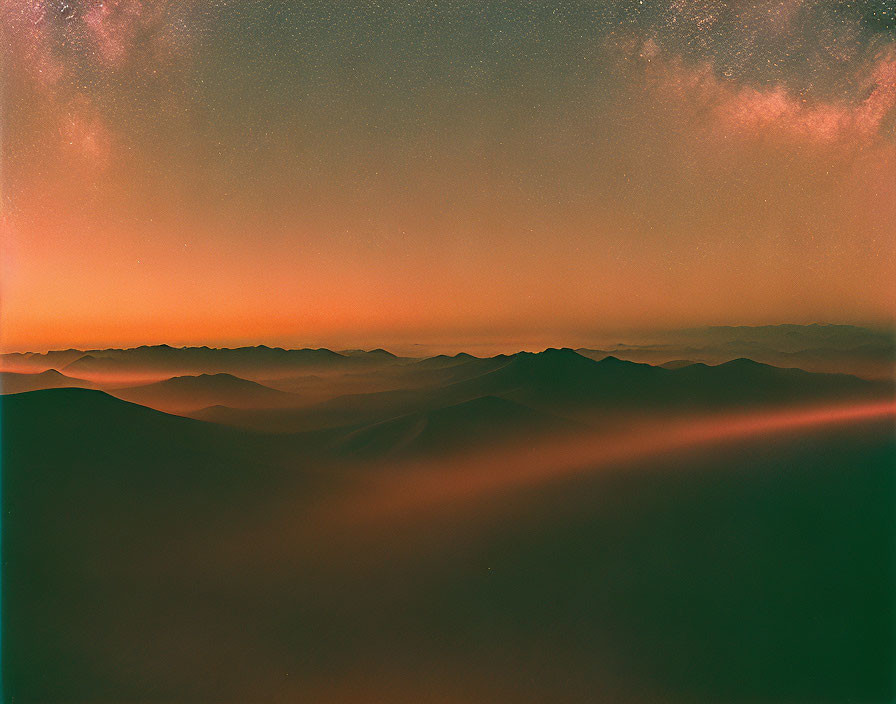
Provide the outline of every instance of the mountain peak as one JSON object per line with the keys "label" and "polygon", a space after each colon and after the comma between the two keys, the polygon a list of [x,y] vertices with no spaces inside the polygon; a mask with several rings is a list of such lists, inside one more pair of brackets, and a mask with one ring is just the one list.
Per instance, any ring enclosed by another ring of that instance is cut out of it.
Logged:
{"label": "mountain peak", "polygon": [[613,355],[608,355],[598,361],[599,363],[606,364],[625,363],[625,361]]}
{"label": "mountain peak", "polygon": [[771,365],[764,364],[745,357],[740,357],[718,365],[719,367],[736,368],[772,368]]}
{"label": "mountain peak", "polygon": [[570,376],[582,371],[593,369],[596,362],[581,355],[569,348],[549,348],[539,353],[521,352],[511,357],[511,365],[516,368],[528,374],[554,376]]}

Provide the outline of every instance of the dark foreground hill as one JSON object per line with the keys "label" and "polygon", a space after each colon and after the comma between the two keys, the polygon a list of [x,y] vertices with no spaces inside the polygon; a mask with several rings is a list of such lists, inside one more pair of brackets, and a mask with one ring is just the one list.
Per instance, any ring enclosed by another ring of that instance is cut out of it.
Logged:
{"label": "dark foreground hill", "polygon": [[[647,462],[581,471],[567,479],[410,513],[365,512],[365,502],[403,484],[361,466],[325,481],[296,438],[271,438],[158,413],[93,391],[63,389],[2,398],[3,578],[2,620],[4,696],[15,702],[127,701],[518,702],[892,702],[894,551],[894,435],[891,421],[762,438],[666,455]],[[513,411],[505,399],[446,410],[458,421]],[[458,466],[457,482],[492,472],[495,466]]]}
{"label": "dark foreground hill", "polygon": [[187,484],[199,481],[225,482],[236,476],[251,477],[255,467],[266,466],[273,455],[265,436],[171,415],[114,398],[101,391],[71,388],[9,395],[2,398],[3,446],[4,458],[15,466],[20,466],[20,459],[26,458],[36,477],[46,470],[45,480],[52,478],[82,495],[90,493],[93,482],[132,483],[135,489],[164,490],[169,482]]}

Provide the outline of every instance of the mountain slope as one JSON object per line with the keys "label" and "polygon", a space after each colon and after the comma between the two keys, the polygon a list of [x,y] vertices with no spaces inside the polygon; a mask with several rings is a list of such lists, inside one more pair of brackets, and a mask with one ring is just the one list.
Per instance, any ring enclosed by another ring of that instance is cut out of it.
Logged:
{"label": "mountain slope", "polygon": [[[4,691],[10,702],[225,701],[307,701],[361,701],[430,701],[444,690],[446,672],[461,685],[452,701],[575,702],[883,702],[892,700],[893,614],[894,436],[891,422],[739,442],[704,453],[680,452],[618,472],[588,471],[526,491],[432,511],[388,513],[383,523],[343,510],[341,488],[379,516],[375,488],[407,486],[372,472],[358,472],[348,485],[328,485],[322,494],[337,510],[320,512],[299,483],[268,481],[274,475],[302,476],[302,462],[280,468],[268,453],[273,439],[162,414],[91,391],[63,389],[2,397]],[[514,407],[488,400],[461,414],[491,418]],[[321,681],[344,682],[348,673],[350,690],[318,687]],[[477,697],[483,672],[488,678],[487,697]],[[352,668],[361,659],[368,667],[359,678]],[[457,470],[491,472],[493,465],[463,468]],[[520,679],[534,665],[538,677]]]}
{"label": "mountain slope", "polygon": [[552,432],[570,431],[578,427],[574,423],[505,399],[491,396],[484,396],[467,402],[423,412],[419,412],[369,425],[348,432],[336,443],[335,450],[341,455],[355,458],[406,457],[413,456],[440,455],[521,438],[531,439]]}
{"label": "mountain slope", "polygon": [[[55,389],[3,396],[0,405],[3,517],[3,685],[23,687],[22,682],[38,683],[39,695],[18,690],[10,699],[26,701],[97,701],[106,697],[78,690],[78,682],[91,681],[89,662],[103,658],[97,644],[106,641],[124,617],[134,627],[144,618],[146,599],[160,599],[158,585],[176,578],[166,565],[184,552],[195,566],[205,564],[203,546],[234,527],[285,481],[296,487],[302,475],[302,462],[285,462],[284,449],[266,437],[158,412],[114,398],[97,390]],[[139,626],[120,647],[127,650],[140,646]],[[81,644],[64,656],[66,638],[77,636]],[[170,629],[196,613],[169,620]],[[143,598],[130,600],[134,590],[143,589]],[[186,585],[180,596],[197,587]]]}
{"label": "mountain slope", "polygon": [[111,391],[116,397],[168,412],[183,412],[218,405],[233,408],[264,408],[296,405],[298,397],[294,394],[276,390],[258,383],[224,373],[176,377],[156,383]]}
{"label": "mountain slope", "polygon": [[67,376],[54,369],[43,372],[32,373],[0,372],[0,394],[12,394],[40,390],[71,387],[84,388],[93,388],[93,384],[88,381]]}
{"label": "mountain slope", "polygon": [[796,369],[782,369],[742,359],[715,366],[698,363],[673,370],[607,357],[599,361],[584,357],[570,349],[550,349],[540,353],[522,353],[463,364],[480,365],[478,373],[419,388],[346,395],[295,411],[216,411],[199,417],[234,425],[284,431],[367,424],[459,404],[490,395],[565,417],[583,418],[593,414],[612,415],[683,410],[699,411],[767,404],[893,396],[893,384],[867,381],[846,375],[815,374]]}

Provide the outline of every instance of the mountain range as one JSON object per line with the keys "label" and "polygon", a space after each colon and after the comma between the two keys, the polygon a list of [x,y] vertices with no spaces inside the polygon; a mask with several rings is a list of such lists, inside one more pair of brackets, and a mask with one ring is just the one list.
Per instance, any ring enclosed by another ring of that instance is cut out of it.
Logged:
{"label": "mountain range", "polygon": [[[262,345],[236,348],[174,347],[165,344],[124,349],[62,350],[40,353],[7,353],[0,356],[0,371],[31,373],[56,369],[70,376],[99,381],[130,383],[156,381],[179,375],[226,373],[261,382],[313,374],[383,372],[389,368],[446,369],[478,358],[463,352],[455,355],[441,354],[424,358],[398,356],[382,348],[333,350],[323,348],[287,349]],[[642,334],[633,339],[607,346],[577,348],[578,353],[598,360],[608,356],[655,365],[681,360],[716,364],[742,357],[773,365],[826,373],[848,373],[866,378],[891,379],[896,373],[896,334],[893,330],[844,325],[814,325],[720,326]]]}
{"label": "mountain range", "polygon": [[893,393],[893,383],[869,381],[846,375],[815,374],[796,369],[782,369],[742,359],[714,366],[697,363],[671,369],[624,361],[611,356],[597,362],[570,349],[550,349],[543,352],[467,360],[448,367],[449,375],[437,382],[409,388],[339,396],[307,407],[292,409],[237,410],[219,407],[198,412],[193,417],[239,426],[266,430],[297,431],[370,423],[465,403],[479,398],[496,397],[581,423],[591,419],[661,412],[714,411],[764,405],[858,398],[887,397]]}
{"label": "mountain range", "polygon": [[847,373],[871,379],[892,379],[896,374],[896,333],[893,329],[871,328],[848,325],[810,325],[718,326],[664,332],[646,335],[643,341],[631,341],[597,349],[579,348],[581,354],[597,359],[612,355],[631,361],[661,364],[680,359],[716,364],[739,357],[783,367],[795,367],[822,373]]}
{"label": "mountain range", "polygon": [[369,365],[388,364],[399,359],[384,350],[358,351],[342,354],[326,349],[292,349],[274,348],[263,345],[237,348],[183,347],[178,348],[163,344],[126,349],[52,351],[45,353],[8,353],[3,355],[0,364],[4,370],[23,372],[38,372],[55,367],[67,374],[95,380],[126,380],[133,379],[158,380],[176,375],[229,373],[252,379],[285,376],[301,371],[318,370],[323,371],[361,369]]}

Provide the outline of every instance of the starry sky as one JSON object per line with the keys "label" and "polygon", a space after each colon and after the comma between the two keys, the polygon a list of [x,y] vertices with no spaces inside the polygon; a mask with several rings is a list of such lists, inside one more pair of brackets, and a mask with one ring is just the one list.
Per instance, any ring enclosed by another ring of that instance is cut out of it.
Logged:
{"label": "starry sky", "polygon": [[801,322],[892,323],[896,271],[896,2],[814,0],[609,0],[598,2],[530,0],[286,1],[265,0],[4,0],[0,8],[3,53],[0,290],[0,344],[10,350],[149,344],[385,346],[423,342],[460,346],[486,340],[522,345],[586,343],[612,331],[696,325]]}

